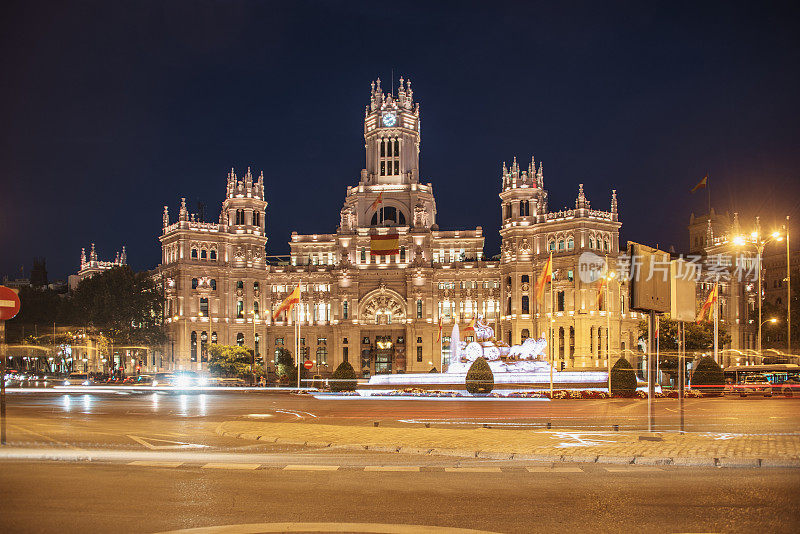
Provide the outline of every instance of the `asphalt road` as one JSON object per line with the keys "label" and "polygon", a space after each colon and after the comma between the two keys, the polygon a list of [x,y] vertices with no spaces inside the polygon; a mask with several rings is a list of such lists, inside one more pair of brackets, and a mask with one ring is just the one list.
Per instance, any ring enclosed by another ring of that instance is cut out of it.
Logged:
{"label": "asphalt road", "polygon": [[[225,468],[187,464],[176,467],[153,467],[148,465],[3,462],[0,466],[0,526],[4,532],[159,532],[177,529],[253,523],[293,523],[303,533],[314,529],[298,527],[298,523],[330,523],[324,532],[342,531],[342,523],[365,523],[382,525],[416,524],[414,531],[427,532],[431,526],[467,528],[493,532],[556,532],[570,530],[581,532],[796,532],[800,526],[800,473],[796,470],[740,470],[669,468],[639,471],[633,466],[602,467],[598,465],[573,466],[571,471],[529,472],[521,468],[505,467],[491,471],[448,470],[441,466],[426,466],[419,470],[371,471],[344,465],[333,471],[290,469],[273,466]],[[230,533],[249,531],[234,528]],[[263,527],[254,532],[270,531]]]}
{"label": "asphalt road", "polygon": [[[637,400],[500,402],[362,400],[322,400],[283,393],[236,391],[200,394],[122,391],[101,393],[13,392],[8,395],[8,447],[0,450],[0,532],[158,532],[181,528],[268,523],[252,529],[238,528],[229,532],[267,532],[273,523],[329,523],[322,531],[356,531],[342,523],[411,524],[415,531],[430,531],[431,526],[468,528],[496,532],[536,532],[575,529],[585,532],[666,530],[672,532],[797,531],[800,526],[800,470],[760,469],[710,469],[582,464],[537,465],[522,462],[407,455],[283,445],[221,437],[213,432],[219,422],[239,418],[362,425],[381,420],[381,425],[401,426],[432,422],[432,426],[543,426],[550,421],[553,428],[642,428],[647,403]],[[688,430],[755,433],[797,433],[800,429],[800,399],[735,398],[686,400]],[[677,424],[677,400],[656,400],[657,422],[665,427]],[[27,454],[61,461],[21,461]],[[315,527],[294,525],[295,531],[320,531]],[[387,531],[373,525],[363,531]]]}
{"label": "asphalt road", "polygon": [[[190,394],[123,391],[66,395],[52,391],[31,393],[11,392],[8,396],[8,442],[15,446],[51,446],[141,448],[141,440],[157,439],[220,448],[242,446],[239,440],[216,436],[214,429],[219,422],[242,418],[350,425],[363,425],[378,421],[385,426],[417,426],[428,422],[434,427],[464,427],[486,425],[498,428],[545,427],[549,422],[552,429],[609,430],[616,424],[621,431],[646,429],[646,401],[632,399],[539,401],[485,401],[369,400],[365,399],[323,400],[284,393],[238,391]],[[800,398],[727,397],[710,399],[685,399],[686,431],[768,434],[800,432]],[[679,428],[679,402],[675,399],[655,399],[656,428],[665,432]]]}

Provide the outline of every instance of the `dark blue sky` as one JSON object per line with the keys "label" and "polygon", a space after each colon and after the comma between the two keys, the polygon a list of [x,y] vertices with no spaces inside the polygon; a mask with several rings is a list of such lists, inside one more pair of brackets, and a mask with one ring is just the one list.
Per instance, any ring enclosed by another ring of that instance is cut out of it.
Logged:
{"label": "dark blue sky", "polygon": [[421,180],[434,183],[441,229],[484,227],[488,255],[499,252],[499,172],[503,160],[543,160],[551,210],[572,205],[581,181],[594,208],[608,209],[611,188],[618,189],[624,239],[685,248],[688,214],[705,210],[706,194],[687,192],[708,171],[714,207],[743,212],[743,221],[759,213],[766,224],[789,215],[800,219],[799,70],[800,11],[796,2],[651,3],[421,2],[44,2],[5,2],[0,13],[0,113],[0,274],[28,274],[33,256],[46,256],[51,280],[76,271],[81,247],[96,241],[100,255],[109,258],[125,243],[134,269],[154,268],[160,258],[159,236],[164,203],[175,217],[181,195],[196,209],[197,200],[207,203],[207,220],[217,220],[228,168],[264,170],[267,182],[269,254],[287,254],[290,232],[334,232],[347,185],[355,184],[364,165],[362,121],[371,79],[401,75],[412,80],[422,116]]}

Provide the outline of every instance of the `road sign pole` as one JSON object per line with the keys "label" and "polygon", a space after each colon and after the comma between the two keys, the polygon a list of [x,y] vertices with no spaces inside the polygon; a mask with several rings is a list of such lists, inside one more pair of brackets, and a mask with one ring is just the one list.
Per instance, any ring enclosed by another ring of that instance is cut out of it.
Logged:
{"label": "road sign pole", "polygon": [[0,445],[6,445],[6,395],[5,386],[6,364],[5,324],[5,320],[0,320]]}

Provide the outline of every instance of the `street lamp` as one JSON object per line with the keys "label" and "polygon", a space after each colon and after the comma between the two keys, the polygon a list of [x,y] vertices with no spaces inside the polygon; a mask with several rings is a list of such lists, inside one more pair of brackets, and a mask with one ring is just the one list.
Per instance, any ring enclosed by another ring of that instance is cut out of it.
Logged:
{"label": "street lamp", "polygon": [[615,271],[607,271],[605,277],[606,281],[606,299],[605,303],[607,323],[607,331],[606,329],[607,337],[606,352],[607,358],[608,382],[609,396],[611,393],[611,375],[610,352],[611,343],[610,324],[611,303],[610,294],[610,282],[614,280],[615,276]]}
{"label": "street lamp", "polygon": [[[253,338],[254,344],[253,351],[252,364],[251,369],[253,377],[253,386],[257,385],[256,384],[256,372],[255,368],[257,347],[256,342],[256,321],[258,318],[258,313],[254,310],[247,312],[252,315],[253,333]],[[298,372],[299,374],[299,367]]]}
{"label": "street lamp", "polygon": [[[761,260],[764,249],[767,244],[773,241],[782,241],[783,237],[779,232],[775,231],[766,239],[762,237],[759,230],[755,230],[747,237],[741,235],[734,238],[733,241],[735,245],[742,246],[749,244],[755,246],[757,253],[758,281],[758,322],[759,322],[757,343],[759,356],[761,355],[762,349],[762,327],[764,323],[762,323],[762,269]],[[759,224],[757,217],[757,226]]]}

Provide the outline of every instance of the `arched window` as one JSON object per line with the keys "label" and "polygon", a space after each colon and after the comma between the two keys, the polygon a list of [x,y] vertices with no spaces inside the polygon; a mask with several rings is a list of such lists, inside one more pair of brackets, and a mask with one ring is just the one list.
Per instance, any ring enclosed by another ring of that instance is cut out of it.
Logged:
{"label": "arched window", "polygon": [[562,239],[558,241],[558,249],[559,251],[563,251],[565,248],[565,243],[563,239]]}
{"label": "arched window", "polygon": [[217,332],[212,332],[211,337],[211,343],[213,344],[217,344],[218,336],[217,337]]}
{"label": "arched window", "polygon": [[243,288],[243,281],[239,280],[241,281],[237,281],[237,286],[236,286],[238,290],[242,290]]}
{"label": "arched window", "polygon": [[244,345],[244,334],[242,333],[238,333],[236,337],[236,342],[237,346],[241,346],[240,347]]}
{"label": "arched window", "polygon": [[530,313],[529,312],[529,296],[525,295],[521,297],[521,313],[526,314]]}
{"label": "arched window", "polygon": [[400,263],[405,263],[406,261],[406,248],[405,246],[401,246],[400,249]]}
{"label": "arched window", "polygon": [[197,259],[198,257],[198,252],[196,248],[192,248],[191,251],[191,258],[193,259]]}
{"label": "arched window", "polygon": [[593,237],[589,237],[588,244],[589,242],[589,248],[591,249],[595,248],[595,244],[594,239]]}
{"label": "arched window", "polygon": [[216,281],[215,279],[211,279],[210,282],[210,286],[212,290],[216,290],[217,286]]}
{"label": "arched window", "polygon": [[528,208],[528,201],[526,200],[521,200],[519,206],[520,216],[525,216],[529,215]]}
{"label": "arched window", "polygon": [[256,292],[258,292],[260,288],[260,285],[258,281],[255,281],[253,284],[253,290]]}
{"label": "arched window", "polygon": [[197,278],[193,278],[191,281],[191,285],[192,289],[197,289],[198,285],[198,280]]}
{"label": "arched window", "polygon": [[605,251],[609,251],[610,247],[609,246],[609,241],[606,239],[604,242],[604,249]]}
{"label": "arched window", "polygon": [[511,297],[508,297],[507,302],[507,315],[511,315]]}
{"label": "arched window", "polygon": [[523,342],[530,337],[530,334],[528,329],[526,328],[521,330],[521,339]]}
{"label": "arched window", "polygon": [[569,237],[567,241],[567,249],[569,250],[573,250],[574,248],[574,241],[573,237]]}
{"label": "arched window", "polygon": [[549,251],[555,251],[556,247],[556,244],[554,240],[550,240],[548,246]]}
{"label": "arched window", "polygon": [[217,254],[216,250],[212,249],[210,252],[210,259],[212,260],[216,260],[217,258]]}
{"label": "arched window", "polygon": [[237,303],[237,318],[243,318],[244,316],[244,304],[242,300],[238,300]]}
{"label": "arched window", "polygon": [[254,319],[259,319],[259,305],[257,301],[254,301],[253,303],[253,307]]}
{"label": "arched window", "polygon": [[200,258],[204,260],[207,259],[207,250],[205,249],[201,249]]}
{"label": "arched window", "polygon": [[200,335],[201,341],[201,347],[200,354],[201,362],[208,362],[208,333],[204,331]]}
{"label": "arched window", "polygon": [[192,362],[197,362],[197,332],[192,330],[191,336],[190,358]]}

